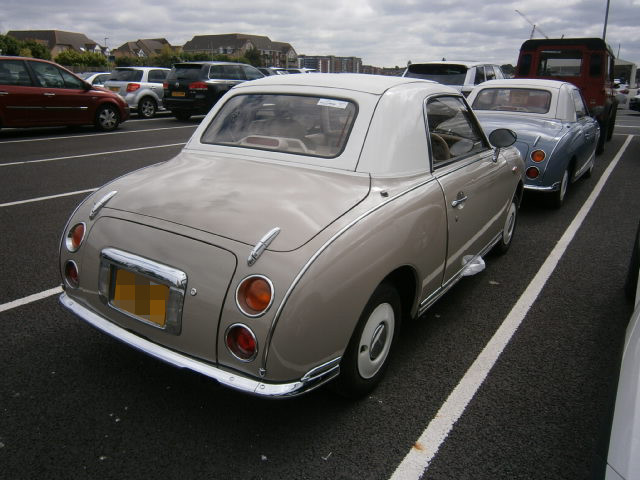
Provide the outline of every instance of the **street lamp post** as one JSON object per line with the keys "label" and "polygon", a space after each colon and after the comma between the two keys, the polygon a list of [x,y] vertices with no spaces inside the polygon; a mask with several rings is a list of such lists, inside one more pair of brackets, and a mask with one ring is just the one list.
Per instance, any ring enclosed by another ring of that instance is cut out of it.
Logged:
{"label": "street lamp post", "polygon": [[606,33],[608,20],[609,8],[610,4],[610,0],[607,0],[607,3],[605,17],[603,33],[602,37],[604,41],[606,38]]}

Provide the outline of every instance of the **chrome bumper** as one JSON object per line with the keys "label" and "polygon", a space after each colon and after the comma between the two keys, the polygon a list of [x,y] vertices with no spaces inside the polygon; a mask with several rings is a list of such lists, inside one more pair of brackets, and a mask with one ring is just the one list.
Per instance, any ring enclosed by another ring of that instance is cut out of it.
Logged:
{"label": "chrome bumper", "polygon": [[316,388],[338,375],[341,357],[332,360],[309,371],[298,381],[287,383],[267,383],[224,370],[209,364],[158,345],[121,328],[72,299],[64,292],[58,297],[61,304],[89,324],[107,334],[147,354],[179,368],[185,368],[199,373],[215,380],[225,386],[247,393],[268,397],[290,397],[300,395]]}
{"label": "chrome bumper", "polygon": [[537,191],[542,192],[549,192],[558,191],[560,187],[560,182],[556,182],[550,186],[541,186],[529,185],[525,184],[524,187],[525,190]]}

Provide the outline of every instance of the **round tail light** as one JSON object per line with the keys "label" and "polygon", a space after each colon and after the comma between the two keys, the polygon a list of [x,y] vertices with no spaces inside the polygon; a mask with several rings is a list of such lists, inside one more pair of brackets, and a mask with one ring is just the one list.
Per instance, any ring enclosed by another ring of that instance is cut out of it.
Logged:
{"label": "round tail light", "polygon": [[70,260],[65,263],[64,270],[64,276],[65,280],[70,287],[74,288],[78,288],[79,284],[79,273],[78,268],[75,262]]}
{"label": "round tail light", "polygon": [[265,313],[270,306],[273,300],[273,286],[270,280],[264,276],[256,275],[245,278],[239,285],[236,292],[236,302],[240,310],[246,315],[250,317],[256,317]]}
{"label": "round tail light", "polygon": [[247,326],[240,324],[234,324],[227,329],[225,340],[226,346],[233,355],[240,360],[248,362],[254,359],[257,354],[257,342],[254,334]]}
{"label": "round tail light", "polygon": [[526,171],[526,176],[529,178],[534,179],[538,177],[540,172],[539,171],[536,167],[529,167]]}
{"label": "round tail light", "polygon": [[81,245],[84,239],[86,227],[85,223],[78,223],[71,228],[67,234],[65,242],[68,251],[73,252],[77,251]]}
{"label": "round tail light", "polygon": [[546,157],[546,155],[544,151],[540,150],[536,150],[532,152],[531,157],[532,160],[537,163],[544,161]]}

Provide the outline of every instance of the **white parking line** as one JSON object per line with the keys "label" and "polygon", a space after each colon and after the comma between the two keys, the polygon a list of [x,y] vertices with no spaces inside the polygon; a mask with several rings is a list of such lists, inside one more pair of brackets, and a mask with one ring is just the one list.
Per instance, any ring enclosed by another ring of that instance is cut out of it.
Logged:
{"label": "white parking line", "polygon": [[21,306],[58,294],[62,292],[62,287],[57,287],[39,293],[33,294],[29,296],[0,305],[0,313],[17,307]]}
{"label": "white parking line", "polygon": [[71,192],[60,194],[48,196],[29,199],[18,201],[11,202],[0,204],[0,208],[35,202],[53,199],[63,197],[77,195],[96,191],[99,188],[88,189],[84,190]]}
{"label": "white parking line", "polygon": [[82,135],[65,136],[61,136],[41,138],[35,138],[15,140],[0,141],[0,145],[15,143],[19,143],[57,140],[76,139],[80,139],[98,136],[117,135],[133,134],[143,132],[153,132],[157,131],[178,129],[191,128],[195,129],[199,125],[187,125],[183,126],[182,126],[147,129],[128,131],[121,131],[98,133]]}
{"label": "white parking line", "polygon": [[11,166],[29,164],[47,162],[79,158],[83,158],[95,156],[123,153],[153,149],[165,148],[179,146],[183,146],[187,143],[183,142],[184,143],[179,143],[163,145],[159,145],[119,150],[98,152],[88,154],[59,157],[44,159],[32,160],[17,162],[5,163],[1,163],[0,167],[4,167]]}
{"label": "white parking line", "polygon": [[583,222],[633,137],[629,136],[605,171],[596,186],[572,222],[562,236],[540,269],[489,342],[473,363],[432,420],[392,475],[391,480],[418,480],[425,472],[455,424],[462,415],[532,306]]}

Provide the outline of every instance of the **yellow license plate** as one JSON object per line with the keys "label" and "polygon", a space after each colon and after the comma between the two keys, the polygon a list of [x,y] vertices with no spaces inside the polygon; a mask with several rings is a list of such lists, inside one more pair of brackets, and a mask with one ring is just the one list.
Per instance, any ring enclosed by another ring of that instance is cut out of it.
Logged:
{"label": "yellow license plate", "polygon": [[120,91],[120,87],[109,87],[110,90],[114,92],[118,92]]}
{"label": "yellow license plate", "polygon": [[115,285],[112,302],[113,306],[130,314],[163,327],[166,322],[166,313],[169,296],[169,287],[165,285],[159,284],[154,282],[148,278],[122,269],[117,269],[115,277]]}
{"label": "yellow license plate", "polygon": [[185,97],[185,92],[174,91],[173,93],[172,91],[172,96],[175,97]]}

